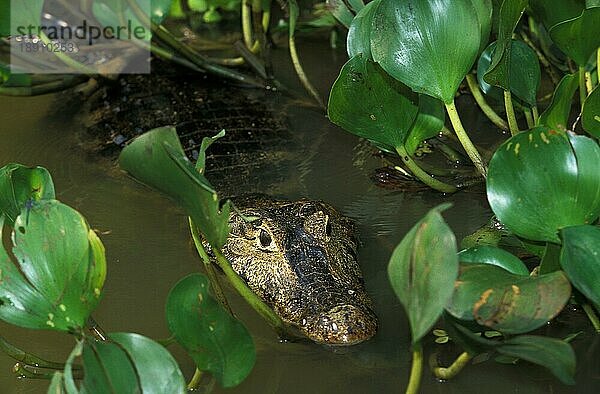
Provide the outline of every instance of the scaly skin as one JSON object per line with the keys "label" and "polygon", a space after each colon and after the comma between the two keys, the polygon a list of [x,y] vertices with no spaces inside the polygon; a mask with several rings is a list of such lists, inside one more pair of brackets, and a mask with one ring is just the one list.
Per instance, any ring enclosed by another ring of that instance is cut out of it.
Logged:
{"label": "scaly skin", "polygon": [[223,251],[235,270],[246,282],[252,291],[261,297],[286,322],[295,326],[314,342],[331,345],[351,345],[370,339],[377,331],[377,319],[371,307],[371,301],[366,293],[362,276],[356,255],[357,243],[353,221],[340,214],[331,206],[322,202],[306,200],[292,201],[273,200],[263,195],[250,195],[232,200],[246,219],[234,211],[230,217],[231,232]]}

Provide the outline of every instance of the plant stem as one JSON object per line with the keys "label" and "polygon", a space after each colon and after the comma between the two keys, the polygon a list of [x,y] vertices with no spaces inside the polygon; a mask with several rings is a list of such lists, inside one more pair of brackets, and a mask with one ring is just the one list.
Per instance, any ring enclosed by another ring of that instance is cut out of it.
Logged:
{"label": "plant stem", "polygon": [[242,0],[241,8],[242,30],[243,34],[244,42],[246,46],[249,50],[252,50],[254,43],[252,37],[252,30],[251,11],[251,7],[250,0]]}
{"label": "plant stem", "polygon": [[229,262],[221,252],[220,250],[213,248],[212,250],[216,257],[217,263],[224,273],[231,284],[235,289],[257,313],[263,317],[276,332],[281,337],[285,336],[286,332],[285,325],[281,318],[253,292],[241,278],[237,274],[232,268]]}
{"label": "plant stem", "polygon": [[480,174],[485,178],[487,177],[487,168],[480,154],[468,136],[463,126],[457,111],[454,100],[450,103],[444,103],[455,132],[461,144],[472,161]]}
{"label": "plant stem", "polygon": [[[92,68],[88,67],[81,63],[73,59],[61,51],[53,52],[56,57],[66,65],[72,68],[78,72],[84,74],[91,76],[98,75],[98,71]],[[39,36],[41,40],[44,44],[49,45],[52,43],[48,36],[44,32],[40,32]]]}
{"label": "plant stem", "polygon": [[233,315],[232,310],[225,296],[211,261],[204,247],[200,238],[199,232],[191,217],[188,218],[190,229],[195,246],[198,253],[202,259],[208,276],[212,286],[216,299],[227,309],[229,313]]}
{"label": "plant stem", "polygon": [[511,134],[513,136],[519,133],[519,130],[514,109],[510,90],[504,90],[504,98],[505,108],[507,115],[508,123]]}
{"label": "plant stem", "polygon": [[406,391],[406,394],[418,394],[421,379],[423,366],[423,359],[422,346],[420,342],[416,342],[418,343],[413,344],[413,353],[411,369],[409,381]]}
{"label": "plant stem", "polygon": [[532,108],[533,119],[534,121],[534,125],[538,123],[539,115],[538,109],[536,104]]}
{"label": "plant stem", "polygon": [[435,190],[446,193],[453,193],[458,190],[455,186],[447,184],[437,179],[433,178],[420,167],[409,155],[404,146],[400,146],[395,148],[403,162],[409,169],[412,172],[414,176],[420,180],[428,186]]}
{"label": "plant stem", "polygon": [[505,120],[500,117],[489,105],[482,94],[478,86],[475,76],[472,74],[467,74],[466,79],[469,88],[475,100],[484,113],[488,118],[493,123],[498,127],[503,130],[509,130],[508,125]]}
{"label": "plant stem", "polygon": [[447,380],[452,378],[458,374],[468,363],[472,358],[472,356],[466,352],[462,352],[457,358],[449,367],[437,367],[433,368],[433,372],[436,377],[440,379]]}
{"label": "plant stem", "polygon": [[527,125],[528,128],[530,129],[534,127],[534,122],[532,112],[530,108],[524,108],[524,112],[523,110],[526,119]]}
{"label": "plant stem", "polygon": [[592,324],[597,333],[600,333],[600,320],[592,307],[589,303],[583,303],[582,307],[588,318]]}
{"label": "plant stem", "polygon": [[586,89],[586,96],[590,94],[593,89],[592,79],[591,72],[586,71],[584,74]]}
{"label": "plant stem", "polygon": [[297,51],[296,47],[294,34],[290,31],[289,40],[289,49],[292,62],[295,70],[303,86],[322,108],[325,108],[325,105],[320,96],[320,95],[311,83],[308,78],[301,64]]}
{"label": "plant stem", "polygon": [[188,390],[191,391],[198,389],[200,383],[203,375],[203,371],[202,373],[197,367],[192,378],[188,384],[187,387]]}
{"label": "plant stem", "polygon": [[92,316],[89,316],[86,323],[86,327],[88,330],[96,340],[101,341],[106,341],[107,339],[105,332],[95,320]]}
{"label": "plant stem", "polygon": [[582,110],[583,110],[583,106],[585,101],[587,97],[587,95],[585,83],[585,71],[583,66],[579,67],[579,83],[580,101],[580,105]]}
{"label": "plant stem", "polygon": [[[1,350],[10,357],[19,362],[24,364],[36,367],[49,369],[60,370],[64,369],[65,364],[46,360],[32,354],[26,352],[18,348],[7,341],[4,337],[0,336],[0,350]],[[74,366],[74,368],[81,369],[81,366]]]}

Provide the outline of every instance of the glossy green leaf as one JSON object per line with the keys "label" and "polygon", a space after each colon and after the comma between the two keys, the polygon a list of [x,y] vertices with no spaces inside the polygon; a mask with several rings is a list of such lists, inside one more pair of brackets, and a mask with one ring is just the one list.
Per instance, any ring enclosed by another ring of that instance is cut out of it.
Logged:
{"label": "glossy green leaf", "polygon": [[584,104],[581,118],[582,126],[589,134],[597,138],[600,138],[600,88],[597,86],[588,96],[585,101]]}
{"label": "glossy green leaf", "polygon": [[510,90],[511,84],[510,80],[512,75],[510,70],[513,63],[512,59],[512,34],[526,7],[528,2],[527,0],[504,0],[501,5],[499,15],[498,31],[496,45],[492,56],[490,66],[482,78],[491,85],[500,87],[505,90]]}
{"label": "glossy green leaf", "polygon": [[83,360],[84,376],[81,391],[85,393],[105,393],[109,394],[130,393],[142,393],[141,385],[134,366],[128,355],[119,344],[109,341],[96,341],[91,339],[84,342],[82,358]]}
{"label": "glossy green leaf", "polygon": [[[516,40],[512,40],[511,44],[509,72],[509,77],[506,85],[514,95],[532,107],[536,105],[536,98],[541,80],[541,72],[537,56],[533,50],[526,44],[521,41]],[[483,76],[490,66],[492,59],[492,55],[496,46],[496,42],[492,42],[481,55],[478,61],[477,70],[477,76],[479,85],[482,91],[486,94],[499,99],[502,98],[502,90],[487,83]]]}
{"label": "glossy green leaf", "polygon": [[374,141],[385,146],[390,150],[403,145],[412,124],[417,115],[418,109],[418,96],[412,92],[409,88],[388,75],[375,63],[367,59],[361,55],[357,55],[348,61],[342,69],[331,90],[328,106],[328,114],[331,121],[351,133]]}
{"label": "glossy green leaf", "polygon": [[590,300],[594,303],[597,308],[600,308],[600,227],[587,225],[580,226],[568,227],[560,231],[563,244],[560,259],[561,266],[573,285],[577,289]]}
{"label": "glossy green leaf", "polygon": [[416,119],[408,133],[405,143],[405,148],[410,155],[414,154],[421,142],[437,135],[444,126],[445,118],[445,112],[443,103],[439,100],[427,95],[419,94],[419,111]]}
{"label": "glossy green leaf", "polygon": [[532,277],[512,274],[497,266],[486,264],[468,264],[461,266],[460,274],[456,283],[454,295],[446,310],[455,317],[464,320],[474,320],[479,324],[507,334],[516,334],[531,331],[543,325],[557,315],[562,309],[570,297],[571,288],[568,280],[562,271]]}
{"label": "glossy green leaf", "polygon": [[551,38],[560,49],[577,63],[581,67],[585,66],[590,58],[600,46],[600,23],[597,22],[600,20],[600,7],[585,9],[581,15],[573,19],[567,20],[552,27],[549,31]]}
{"label": "glossy green leaf", "polygon": [[569,115],[571,111],[573,95],[578,88],[578,78],[577,74],[566,74],[561,80],[555,90],[550,104],[540,116],[538,121],[538,125],[543,125],[552,128],[563,130],[569,129],[568,125]]}
{"label": "glossy green leaf", "polygon": [[534,17],[543,23],[547,30],[549,30],[555,25],[561,22],[578,17],[581,14],[585,7],[585,0],[529,0],[529,6],[533,12]]}
{"label": "glossy green leaf", "polygon": [[[67,331],[75,331],[82,328],[99,301],[106,273],[106,264],[103,245],[82,216],[75,210],[55,200],[40,200],[22,211],[21,215],[17,217],[11,239],[14,246],[10,252],[0,247],[0,270],[1,274],[0,301],[0,318],[21,327]],[[4,217],[0,216],[0,235],[5,236]]]}
{"label": "glossy green leaf", "polygon": [[569,136],[564,132],[540,126],[512,137],[499,147],[490,161],[487,183],[487,194],[490,205],[498,219],[514,234],[530,240],[560,243],[557,233],[561,228],[575,225],[592,223],[600,214],[600,176],[596,166],[600,161],[600,147],[591,139],[581,136]]}
{"label": "glossy green leaf", "polygon": [[226,241],[229,231],[228,221],[230,209],[230,203],[226,202],[220,209],[218,196],[206,178],[196,170],[195,166],[186,158],[174,128],[166,127],[150,131],[133,140],[128,146],[124,148],[119,158],[120,166],[138,180],[168,195],[181,205],[191,217],[211,245],[218,248],[222,247]]}
{"label": "glossy green leaf", "polygon": [[478,246],[461,251],[458,255],[460,263],[483,264],[488,264],[500,267],[511,273],[518,275],[529,275],[529,271],[523,262],[517,257],[503,249],[491,246]]}
{"label": "glossy green leaf", "polygon": [[572,348],[567,342],[552,338],[538,336],[522,335],[507,340],[495,349],[500,353],[504,355],[514,357],[534,363],[549,369],[562,383],[570,385],[575,384],[574,378],[576,366],[576,359],[575,354]]}
{"label": "glossy green leaf", "polygon": [[431,327],[439,318],[452,295],[458,270],[458,261],[456,251],[456,241],[453,233],[441,216],[441,212],[450,206],[446,204],[434,208],[410,230],[393,252],[388,267],[388,276],[395,293],[402,304],[407,314],[411,328],[413,344],[417,342],[429,331]]}
{"label": "glossy green leaf", "polygon": [[55,199],[55,194],[54,185],[50,174],[44,167],[28,167],[18,164],[12,163],[0,168],[0,214],[5,215],[5,223],[12,226],[17,217],[26,206],[27,204],[44,199]]}
{"label": "glossy green leaf", "polygon": [[251,337],[244,325],[233,317],[215,300],[210,292],[210,281],[201,274],[193,274],[184,278],[175,285],[168,297],[166,311],[168,326],[178,342],[182,345],[194,360],[198,368],[203,371],[210,371],[223,387],[234,387],[243,381],[252,370],[256,357],[254,345]]}
{"label": "glossy green leaf", "polygon": [[481,53],[487,46],[492,26],[493,6],[492,0],[471,0],[472,3],[476,11],[478,19],[480,26],[481,34],[480,47],[478,53]]}
{"label": "glossy green leaf", "polygon": [[381,0],[374,0],[366,5],[353,19],[348,31],[347,40],[347,52],[350,58],[352,58],[361,53],[365,59],[372,59],[370,38],[373,27],[373,16],[375,11]]}
{"label": "glossy green leaf", "polygon": [[173,357],[164,347],[150,339],[141,335],[133,333],[113,333],[109,335],[109,339],[113,341],[126,353],[133,365],[140,383],[141,390],[144,394],[181,393],[186,393],[186,384],[182,373],[176,361]]}
{"label": "glossy green leaf", "polygon": [[433,2],[413,0],[399,2],[394,0],[382,0],[374,13],[373,28],[371,32],[371,51],[374,60],[378,62],[387,73],[407,85],[416,92],[430,95],[448,103],[452,102],[459,85],[474,64],[482,39],[482,25],[478,19],[478,13],[470,0],[441,0]]}

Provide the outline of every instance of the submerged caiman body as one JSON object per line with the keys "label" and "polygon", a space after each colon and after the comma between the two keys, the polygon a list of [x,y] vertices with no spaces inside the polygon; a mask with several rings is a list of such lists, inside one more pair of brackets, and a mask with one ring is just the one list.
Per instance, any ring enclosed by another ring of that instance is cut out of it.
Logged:
{"label": "submerged caiman body", "polygon": [[[255,293],[261,297],[287,323],[293,325],[315,342],[334,345],[356,344],[369,338],[376,332],[377,320],[371,308],[371,301],[366,293],[356,253],[357,244],[354,224],[328,204],[311,200],[289,201],[275,200],[265,195],[248,195],[232,199],[239,211],[233,211],[230,217],[231,232],[223,251],[233,268]],[[242,89],[207,81],[195,81],[186,76],[168,74],[163,71],[153,75],[126,76],[118,83],[100,90],[90,106],[89,129],[101,143],[96,147],[105,153],[116,152],[131,139],[150,129],[170,125],[175,126],[183,146],[190,159],[194,160],[203,137],[211,136],[224,128],[227,136],[210,147],[206,175],[221,194],[239,194],[249,191],[280,191],[272,186],[289,180],[285,174],[298,173],[290,169],[303,153],[301,137],[290,132],[285,124],[285,116],[281,108],[275,110],[256,90]]]}

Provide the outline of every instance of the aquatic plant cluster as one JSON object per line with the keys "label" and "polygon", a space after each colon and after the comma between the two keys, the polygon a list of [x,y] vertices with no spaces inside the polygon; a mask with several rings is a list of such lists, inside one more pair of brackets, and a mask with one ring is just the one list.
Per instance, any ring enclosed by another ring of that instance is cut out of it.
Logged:
{"label": "aquatic plant cluster", "polygon": [[[541,365],[564,384],[575,384],[576,358],[568,340],[532,334],[571,304],[581,305],[594,329],[600,332],[600,167],[600,95],[598,66],[600,62],[600,4],[595,1],[571,0],[370,0],[330,0],[312,24],[318,26],[346,26],[348,59],[332,87],[327,108],[330,120],[352,134],[367,139],[383,151],[395,156],[412,178],[439,192],[453,193],[467,186],[453,176],[433,175],[416,153],[423,142],[441,135],[456,139],[472,163],[473,177],[484,183],[487,199],[494,214],[490,225],[459,242],[441,215],[450,205],[434,206],[406,235],[391,254],[388,269],[390,283],[408,318],[412,335],[413,362],[407,392],[418,393],[423,367],[423,340],[441,320],[447,335],[465,351],[449,366],[432,365],[434,376],[449,380],[480,354],[498,355]],[[238,277],[221,251],[229,234],[229,214],[236,206],[220,199],[204,173],[206,151],[222,134],[204,139],[195,165],[186,158],[174,128],[166,127],[147,132],[126,146],[118,159],[121,167],[138,180],[170,196],[188,214],[191,234],[208,276],[193,274],[176,283],[167,300],[166,318],[173,337],[193,358],[198,370],[187,386],[175,360],[162,344],[134,333],[105,333],[90,316],[102,298],[106,267],[103,244],[80,213],[57,200],[52,179],[45,168],[8,164],[0,169],[0,319],[23,328],[63,331],[76,337],[76,345],[65,363],[50,362],[24,352],[0,338],[0,347],[20,363],[20,375],[51,378],[48,393],[137,392],[175,393],[198,387],[203,372],[212,374],[223,388],[237,386],[251,373],[257,354],[246,327],[234,317],[220,284],[215,262],[234,289],[284,338],[293,330]],[[98,1],[83,3],[100,5],[98,19],[109,20],[126,11],[148,26],[162,46],[150,46],[154,55],[184,66],[261,87],[279,86],[257,59],[265,51],[271,10],[269,1],[155,1],[151,21],[142,21],[136,1]],[[234,59],[209,59],[182,44],[161,24],[170,12],[185,16],[196,11],[205,23],[219,20],[221,13],[239,7],[244,36],[242,55]],[[488,157],[471,139],[454,104],[462,86],[469,90],[484,114],[499,128],[511,133]],[[19,95],[43,94],[75,86],[91,76],[57,75],[53,77],[12,73],[8,67],[0,66],[0,93]],[[302,69],[294,40],[300,10],[295,0],[287,1],[290,56],[298,76],[318,103],[321,99]],[[553,88],[547,104],[539,93],[543,73]],[[25,18],[40,14],[43,1],[34,6],[18,8]],[[5,7],[0,20],[0,36],[11,35]],[[229,67],[249,63],[257,75],[249,75]],[[445,128],[447,114],[452,130]],[[58,60],[71,62],[61,53]],[[529,257],[525,263],[516,254]]]}

